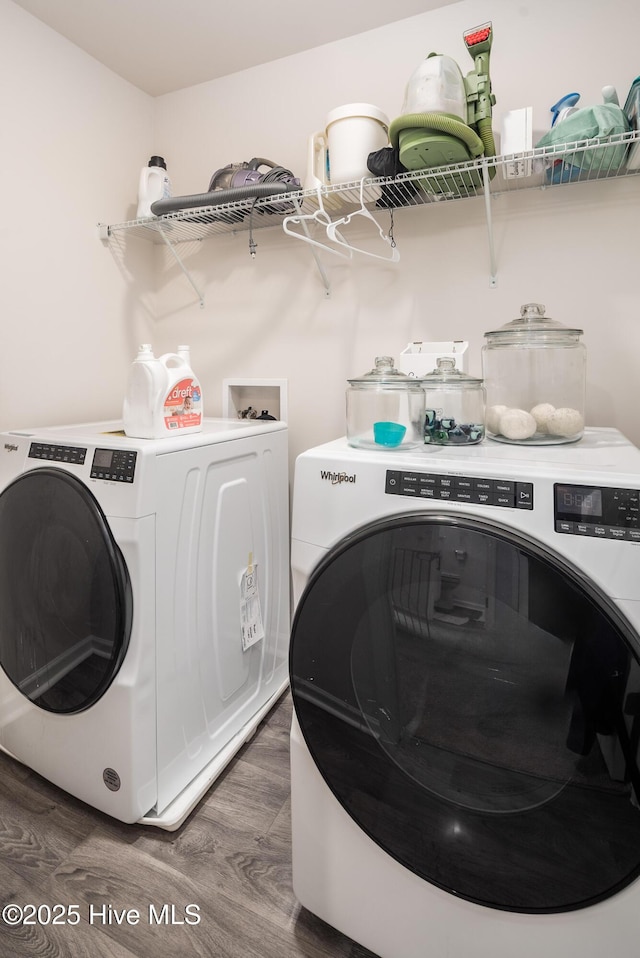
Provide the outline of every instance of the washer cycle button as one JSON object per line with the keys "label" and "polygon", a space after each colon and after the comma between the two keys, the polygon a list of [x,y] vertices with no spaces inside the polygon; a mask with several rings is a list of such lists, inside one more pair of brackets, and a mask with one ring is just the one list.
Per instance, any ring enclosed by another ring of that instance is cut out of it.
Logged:
{"label": "washer cycle button", "polygon": [[516,482],[515,487],[515,502],[516,508],[531,510],[533,509],[533,484],[524,482]]}
{"label": "washer cycle button", "polygon": [[556,520],[556,532],[560,533],[575,534],[575,523],[571,521],[561,520]]}
{"label": "washer cycle button", "polygon": [[400,473],[397,471],[387,470],[386,475],[385,493],[390,494],[401,494],[400,488]]}

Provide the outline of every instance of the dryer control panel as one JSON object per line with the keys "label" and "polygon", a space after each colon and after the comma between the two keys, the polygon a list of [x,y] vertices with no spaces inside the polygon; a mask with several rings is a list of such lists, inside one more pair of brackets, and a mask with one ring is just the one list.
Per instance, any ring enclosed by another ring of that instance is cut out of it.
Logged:
{"label": "dryer control panel", "polygon": [[449,475],[398,470],[387,470],[386,477],[385,492],[389,494],[436,500],[443,500],[533,510],[533,483],[517,481],[510,479]]}
{"label": "dryer control panel", "polygon": [[640,542],[640,491],[636,489],[585,486],[557,483],[554,487],[554,516],[556,532],[561,533]]}

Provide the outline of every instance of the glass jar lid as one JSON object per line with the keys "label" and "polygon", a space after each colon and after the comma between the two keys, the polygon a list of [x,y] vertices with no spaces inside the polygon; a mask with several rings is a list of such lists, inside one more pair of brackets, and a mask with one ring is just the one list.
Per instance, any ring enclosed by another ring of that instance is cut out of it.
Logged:
{"label": "glass jar lid", "polygon": [[383,356],[375,358],[375,367],[371,370],[360,377],[351,378],[347,380],[350,384],[376,386],[382,385],[396,387],[416,387],[420,388],[420,381],[401,372],[394,367],[394,361],[393,357]]}
{"label": "glass jar lid", "polygon": [[483,384],[483,379],[470,376],[457,368],[455,364],[455,360],[449,357],[441,357],[437,359],[437,368],[430,373],[422,377],[420,381],[425,388],[432,386],[444,386],[456,388],[477,388]]}
{"label": "glass jar lid", "polygon": [[483,335],[490,341],[512,342],[516,343],[528,340],[544,340],[564,338],[568,337],[576,338],[583,334],[583,329],[569,328],[545,315],[545,306],[537,303],[530,303],[522,306],[520,312],[520,317],[495,330],[487,332]]}

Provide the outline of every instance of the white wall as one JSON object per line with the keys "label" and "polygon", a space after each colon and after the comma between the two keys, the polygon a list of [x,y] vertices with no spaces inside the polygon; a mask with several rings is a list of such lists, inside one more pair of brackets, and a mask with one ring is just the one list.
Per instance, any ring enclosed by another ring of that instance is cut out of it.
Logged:
{"label": "white wall", "polygon": [[276,229],[258,231],[256,261],[249,257],[247,233],[213,239],[185,249],[186,262],[206,295],[202,310],[185,278],[164,251],[133,239],[104,248],[96,239],[95,223],[123,221],[133,215],[138,172],[151,152],[166,156],[176,195],[205,191],[213,171],[229,163],[264,155],[304,176],[307,138],[335,105],[362,100],[376,104],[392,118],[400,114],[407,79],[430,50],[453,55],[465,73],[473,66],[462,42],[462,31],[491,19],[495,30],[490,69],[497,99],[494,128],[499,131],[501,112],[531,103],[537,130],[548,128],[550,105],[566,92],[581,91],[584,106],[599,101],[601,86],[612,82],[623,99],[640,68],[635,38],[640,24],[637,0],[614,0],[604,8],[593,0],[468,0],[346,40],[152,100],[128,85],[7,0],[0,0],[0,68],[12,81],[3,88],[5,199],[0,229],[5,275],[1,291],[5,329],[0,371],[0,424],[8,426],[118,414],[129,363],[138,341],[150,340],[159,352],[190,342],[194,367],[202,380],[207,414],[220,415],[223,377],[288,378],[292,454],[343,433],[345,380],[370,368],[376,354],[396,355],[411,340],[470,339],[472,371],[479,372],[483,333],[516,317],[523,302],[542,301],[553,318],[584,329],[588,355],[589,422],[615,425],[640,444],[640,422],[635,415],[639,341],[634,277],[639,182],[635,178],[503,196],[493,203],[499,285],[490,289],[484,206],[480,198],[395,212],[395,233],[402,259],[395,267],[363,258],[346,265],[325,259],[333,290],[327,299],[309,250]]}
{"label": "white wall", "polygon": [[[146,162],[152,141],[153,99],[124,81],[10,1],[0,0],[0,114],[2,118],[2,202],[0,208],[0,321],[3,329],[0,350],[0,429],[119,416],[130,356],[148,315],[147,289],[152,280],[148,250],[130,252],[122,263],[98,240],[97,223],[111,221],[115,212],[134,216],[138,169]],[[124,282],[119,268],[128,272],[132,255],[136,259],[135,280]]]}
{"label": "white wall", "polygon": [[[640,422],[635,414],[640,334],[634,276],[638,182],[631,178],[602,184],[590,184],[502,196],[493,205],[499,284],[490,289],[486,222],[481,198],[395,213],[395,234],[402,258],[395,267],[362,257],[349,265],[324,257],[333,288],[327,300],[309,250],[277,229],[259,232],[256,261],[249,258],[247,234],[215,238],[188,255],[188,262],[206,295],[203,311],[178,271],[168,266],[162,274],[163,299],[157,329],[161,348],[174,348],[179,339],[191,341],[193,361],[203,377],[209,412],[219,413],[222,377],[288,377],[292,453],[344,433],[345,379],[369,370],[377,354],[397,355],[410,340],[469,339],[471,371],[479,372],[483,333],[516,317],[523,302],[541,301],[554,319],[583,328],[588,352],[588,418],[591,424],[614,424],[640,443]],[[601,101],[601,86],[614,83],[622,100],[640,69],[635,36],[640,25],[640,13],[636,0],[615,0],[605,9],[593,0],[517,2],[513,0],[467,0],[355,37],[159,98],[156,102],[156,140],[166,152],[177,195],[204,191],[214,169],[258,155],[269,158],[304,176],[307,138],[334,106],[354,101],[374,102],[392,118],[401,114],[405,85],[418,63],[432,50],[454,56],[465,73],[473,66],[462,42],[462,31],[491,19],[495,31],[490,67],[496,98],[494,129],[499,132],[502,112],[531,104],[538,136],[550,125],[549,107],[566,92],[581,91],[583,106]],[[379,215],[386,230],[387,213]]]}

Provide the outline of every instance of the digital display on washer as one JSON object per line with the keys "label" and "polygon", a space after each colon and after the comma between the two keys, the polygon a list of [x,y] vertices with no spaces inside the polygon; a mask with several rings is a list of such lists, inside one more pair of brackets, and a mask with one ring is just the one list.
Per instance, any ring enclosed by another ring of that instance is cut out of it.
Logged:
{"label": "digital display on washer", "polygon": [[561,533],[640,542],[640,490],[627,488],[586,486],[562,483],[554,484],[554,511],[555,531]]}
{"label": "digital display on washer", "polygon": [[113,458],[113,450],[97,449],[94,456],[93,463],[95,468],[111,469]]}
{"label": "digital display on washer", "polygon": [[577,516],[602,518],[602,489],[565,485],[556,485],[556,500],[558,512],[579,515]]}
{"label": "digital display on washer", "polygon": [[133,483],[134,479],[137,454],[135,451],[109,449],[105,448],[96,448],[94,452],[90,476],[92,478],[118,482]]}

